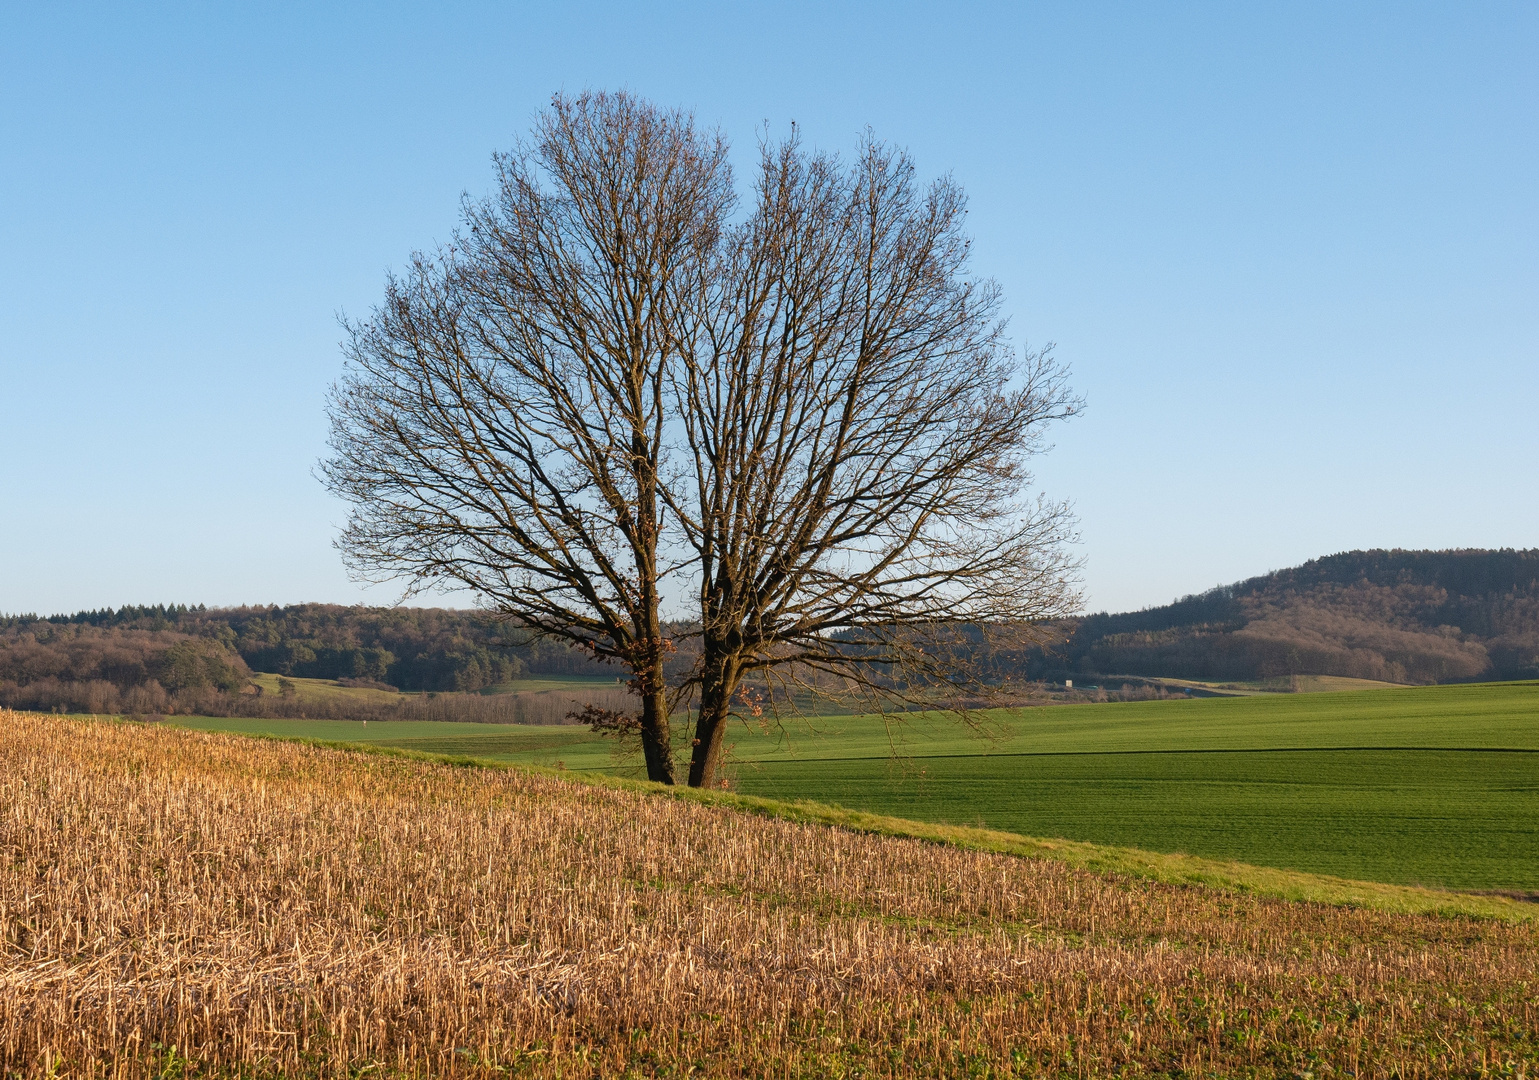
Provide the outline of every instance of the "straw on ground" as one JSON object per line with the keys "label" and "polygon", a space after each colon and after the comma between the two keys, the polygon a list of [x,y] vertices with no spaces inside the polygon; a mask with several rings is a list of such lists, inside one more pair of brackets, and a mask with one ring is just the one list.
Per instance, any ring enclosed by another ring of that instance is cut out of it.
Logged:
{"label": "straw on ground", "polygon": [[1539,928],[1532,922],[1445,918],[1266,900],[1220,890],[1095,875],[1063,865],[750,815],[722,807],[512,771],[468,769],[335,750],[122,724],[3,714],[0,747],[0,1071],[7,1075],[356,1074],[823,1076],[1254,1075],[1467,1076],[1539,1074]]}

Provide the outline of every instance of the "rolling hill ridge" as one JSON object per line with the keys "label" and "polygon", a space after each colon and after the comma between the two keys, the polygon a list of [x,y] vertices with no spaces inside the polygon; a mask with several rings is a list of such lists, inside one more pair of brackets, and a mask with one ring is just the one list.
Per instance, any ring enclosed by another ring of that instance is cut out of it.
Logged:
{"label": "rolling hill ridge", "polygon": [[1036,664],[1077,672],[1227,681],[1279,680],[1298,675],[1322,675],[1418,684],[1539,677],[1539,549],[1427,551],[1375,550],[1340,553],[1137,612],[1090,615],[1074,624],[1061,648],[1044,652]]}

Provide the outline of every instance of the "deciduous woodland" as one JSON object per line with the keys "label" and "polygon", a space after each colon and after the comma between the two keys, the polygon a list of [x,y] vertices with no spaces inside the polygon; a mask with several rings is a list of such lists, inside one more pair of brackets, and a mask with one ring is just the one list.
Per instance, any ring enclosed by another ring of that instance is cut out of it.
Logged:
{"label": "deciduous woodland", "polygon": [[489,771],[126,724],[4,714],[0,726],[0,1067],[7,1076],[451,1075],[616,1076],[1520,1076],[1539,1068],[1539,932],[1535,923],[1388,914],[1096,875],[1053,864],[751,816],[696,800],[587,786],[533,773]]}
{"label": "deciduous woodland", "polygon": [[[252,670],[297,677],[330,679],[351,678],[385,683],[404,691],[473,691],[525,676],[610,674],[614,671],[565,646],[507,632],[481,611],[428,608],[375,608],[321,604],[212,609],[182,605],[133,606],[42,618],[31,616],[0,617],[0,633],[7,643],[0,652],[0,664],[11,663],[16,642],[31,638],[45,644],[90,630],[121,633],[146,632],[207,639],[234,653]],[[126,685],[154,674],[153,668],[115,665],[98,669],[102,676]],[[0,668],[0,679],[26,677],[29,667]],[[96,664],[96,650],[86,646],[66,649]],[[71,658],[67,670],[82,678],[92,669]],[[130,635],[115,639],[124,643],[135,639]]]}
{"label": "deciduous woodland", "polygon": [[[578,675],[614,678],[616,671],[562,645],[506,634],[481,612],[406,608],[385,609],[309,604],[212,610],[180,606],[132,607],[48,618],[16,617],[0,620],[0,706],[97,714],[168,713],[350,719],[443,719],[500,722],[561,722],[572,705],[531,710],[531,701],[468,696],[472,693],[517,678]],[[417,698],[393,702],[347,699],[293,701],[253,694],[252,671],[304,678],[340,679],[359,685],[446,695],[432,701]],[[624,693],[593,690],[583,698],[622,708]]]}

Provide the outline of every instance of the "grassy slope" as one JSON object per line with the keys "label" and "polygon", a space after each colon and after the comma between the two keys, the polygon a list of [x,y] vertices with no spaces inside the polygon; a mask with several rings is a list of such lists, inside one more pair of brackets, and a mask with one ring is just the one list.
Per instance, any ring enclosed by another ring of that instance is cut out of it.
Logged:
{"label": "grassy slope", "polygon": [[[373,702],[393,702],[399,699],[399,694],[388,691],[362,687],[347,687],[333,680],[301,678],[290,678],[289,682],[293,684],[296,696],[301,700],[328,700],[344,698]],[[279,675],[270,673],[258,673],[253,675],[251,681],[261,687],[264,693],[277,696],[280,692]]]}
{"label": "grassy slope", "polygon": [[[1539,684],[1481,685],[1364,692],[1053,707],[990,717],[990,738],[933,718],[915,718],[892,738],[882,724],[869,718],[822,718],[817,733],[740,731],[736,736],[737,786],[742,793],[792,802],[811,799],[869,813],[1174,853],[1352,878],[1468,889],[1539,890]],[[349,723],[345,722],[197,721],[197,726],[376,744],[434,753],[634,775],[634,766],[619,765],[611,747],[580,729]]]}
{"label": "grassy slope", "polygon": [[[614,687],[616,680],[611,677],[572,676],[568,677],[534,677],[495,685],[477,692],[483,695],[510,693],[534,693],[555,690],[583,690]],[[401,695],[394,692],[364,687],[348,687],[334,680],[302,678],[295,677],[288,680],[294,684],[297,696],[302,700],[323,700],[341,697],[365,701],[380,701],[388,703],[398,701]],[[280,675],[269,673],[257,673],[252,676],[252,681],[263,688],[265,693],[278,695]]]}

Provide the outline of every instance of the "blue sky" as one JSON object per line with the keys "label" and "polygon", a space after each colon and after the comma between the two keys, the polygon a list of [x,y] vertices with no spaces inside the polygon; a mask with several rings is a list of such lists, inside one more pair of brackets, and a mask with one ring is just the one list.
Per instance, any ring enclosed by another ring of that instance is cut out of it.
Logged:
{"label": "blue sky", "polygon": [[924,173],[952,172],[970,193],[977,268],[1001,281],[1017,341],[1056,344],[1091,407],[1061,432],[1037,476],[1046,493],[1076,503],[1090,608],[1133,608],[1351,547],[1539,546],[1539,5],[1533,4],[554,4],[77,6],[4,4],[0,22],[0,611],[64,611],[126,603],[389,602],[395,594],[350,583],[330,542],[346,513],[311,476],[324,447],[323,393],[340,369],[338,313],[363,314],[380,297],[385,271],[450,234],[461,194],[488,188],[491,150],[508,145],[553,91],[620,87],[696,113],[732,136],[744,164],[761,124],[781,133],[794,120],[816,146],[848,150],[865,127],[910,149]]}

